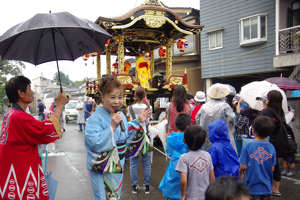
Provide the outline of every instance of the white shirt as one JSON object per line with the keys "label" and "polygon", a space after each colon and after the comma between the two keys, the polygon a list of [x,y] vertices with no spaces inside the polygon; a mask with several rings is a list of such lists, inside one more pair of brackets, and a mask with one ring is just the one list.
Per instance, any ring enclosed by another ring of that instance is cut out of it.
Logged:
{"label": "white shirt", "polygon": [[[146,106],[148,105],[141,103],[137,103],[131,106],[135,115],[135,116],[137,120],[140,110],[142,110],[148,107]],[[146,124],[148,124],[150,118],[149,118],[144,122],[143,121],[142,126],[144,130],[148,130],[146,128]],[[131,115],[130,109],[128,106],[128,116],[130,116],[130,120],[133,120],[133,117]],[[150,106],[150,107],[152,111],[152,106]]]}

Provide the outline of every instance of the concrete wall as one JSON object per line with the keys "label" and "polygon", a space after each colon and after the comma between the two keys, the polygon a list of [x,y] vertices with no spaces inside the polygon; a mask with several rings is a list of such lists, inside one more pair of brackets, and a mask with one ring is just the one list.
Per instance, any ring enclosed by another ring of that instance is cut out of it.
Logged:
{"label": "concrete wall", "polygon": [[[201,0],[200,19],[200,24],[205,26],[201,34],[201,48],[202,70],[202,78],[212,78],[230,76],[235,76],[247,74],[273,71],[277,71],[277,69],[273,68],[273,57],[275,53],[275,0],[241,0],[237,1],[235,0],[217,1]],[[240,39],[239,28],[239,19],[251,16],[260,13],[268,13],[267,18],[267,42],[247,47],[239,47],[239,37]],[[205,32],[213,30],[223,28],[223,48],[213,50],[209,50],[209,35]],[[271,45],[267,47],[243,56],[238,56],[266,46],[267,45]],[[224,60],[229,60],[225,62]]]}
{"label": "concrete wall", "polygon": [[292,127],[295,135],[296,141],[298,145],[298,154],[300,154],[299,151],[300,153],[300,97],[295,97],[297,98],[288,98],[288,105],[292,106],[295,112],[295,120],[292,124]]}
{"label": "concrete wall", "polygon": [[274,62],[274,66],[275,68],[280,67],[286,67],[295,66],[299,64],[300,64],[300,53],[289,53],[291,54],[287,54],[276,56],[273,58]]}

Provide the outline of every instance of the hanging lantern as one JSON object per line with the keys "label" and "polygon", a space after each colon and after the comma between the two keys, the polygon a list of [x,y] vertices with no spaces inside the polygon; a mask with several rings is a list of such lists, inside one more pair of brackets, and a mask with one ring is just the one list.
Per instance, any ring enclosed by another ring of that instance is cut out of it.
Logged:
{"label": "hanging lantern", "polygon": [[160,47],[158,52],[160,57],[162,58],[166,58],[166,46],[161,46],[163,47]]}
{"label": "hanging lantern", "polygon": [[87,66],[87,61],[90,56],[89,54],[85,54],[82,58],[85,62],[85,66]]}
{"label": "hanging lantern", "polygon": [[178,48],[180,52],[184,52],[184,50],[186,50],[188,46],[188,41],[184,38],[180,39],[179,39],[177,43],[177,48]]}
{"label": "hanging lantern", "polygon": [[184,38],[180,39],[179,39],[177,43],[177,47],[181,53],[180,54],[180,59],[182,56],[182,52],[183,54],[184,50],[186,50],[188,46],[188,41]]}
{"label": "hanging lantern", "polygon": [[94,66],[94,57],[96,57],[99,52],[94,52],[89,54],[93,59],[92,63]]}
{"label": "hanging lantern", "polygon": [[109,45],[110,41],[110,39],[108,39],[105,44],[105,47]]}

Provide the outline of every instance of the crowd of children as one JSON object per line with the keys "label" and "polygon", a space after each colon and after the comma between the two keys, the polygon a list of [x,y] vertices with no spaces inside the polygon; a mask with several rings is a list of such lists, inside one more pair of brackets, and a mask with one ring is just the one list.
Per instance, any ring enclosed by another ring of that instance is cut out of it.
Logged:
{"label": "crowd of children", "polygon": [[[169,199],[209,200],[232,199],[243,199],[264,200],[271,199],[272,191],[273,171],[277,161],[275,147],[265,139],[274,131],[275,125],[272,119],[268,117],[257,117],[253,122],[253,133],[255,137],[254,141],[244,144],[240,159],[238,157],[230,142],[226,123],[222,120],[212,122],[209,126],[209,138],[213,144],[208,153],[201,149],[206,140],[206,132],[200,125],[191,125],[191,117],[187,114],[179,114],[176,120],[176,125],[178,132],[171,133],[167,140],[167,146],[166,151],[171,158],[164,176],[159,187],[162,191],[163,195]],[[242,179],[244,184],[237,182]]]}
{"label": "crowd of children", "polygon": [[[266,139],[274,133],[276,126],[276,121],[267,116],[259,116],[256,111],[257,116],[251,119],[253,140],[242,145],[239,157],[229,140],[228,126],[225,121],[221,120],[211,122],[208,127],[209,133],[199,125],[194,125],[192,117],[188,114],[182,113],[177,116],[176,121],[176,127],[179,132],[173,132],[167,137],[166,152],[170,157],[170,161],[159,187],[165,197],[170,200],[176,199],[199,200],[199,199],[214,200],[228,199],[233,200],[243,199],[260,200],[267,200],[272,198],[272,196],[281,196],[281,194],[274,192],[273,187],[274,182],[273,177],[273,172],[278,161],[276,151],[272,143]],[[295,156],[284,158],[284,170],[281,174],[290,176],[295,174],[295,166],[294,162]],[[212,144],[208,151],[203,150],[203,145],[207,140],[207,133]],[[238,106],[240,106],[241,101],[237,102]]]}

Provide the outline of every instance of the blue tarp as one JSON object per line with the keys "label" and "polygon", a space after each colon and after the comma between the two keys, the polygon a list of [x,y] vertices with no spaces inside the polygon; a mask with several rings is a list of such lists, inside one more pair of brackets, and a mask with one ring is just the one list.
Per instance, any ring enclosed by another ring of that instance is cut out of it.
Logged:
{"label": "blue tarp", "polygon": [[300,90],[294,90],[291,95],[291,97],[300,97]]}

